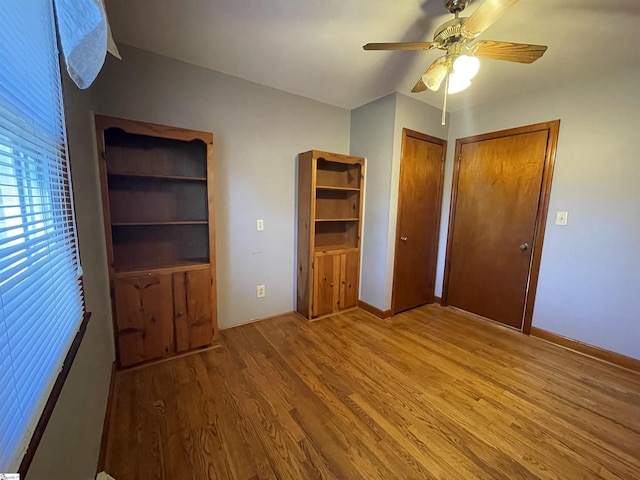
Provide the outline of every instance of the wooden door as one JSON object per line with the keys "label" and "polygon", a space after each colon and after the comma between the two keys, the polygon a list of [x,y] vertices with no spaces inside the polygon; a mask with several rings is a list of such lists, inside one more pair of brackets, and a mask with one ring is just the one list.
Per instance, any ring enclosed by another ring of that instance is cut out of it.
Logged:
{"label": "wooden door", "polygon": [[340,309],[354,307],[357,305],[358,295],[359,257],[359,251],[350,251],[340,255],[340,298],[339,305]]}
{"label": "wooden door", "polygon": [[525,317],[531,317],[545,221],[559,122],[551,122],[459,140],[456,147],[456,159],[443,299],[448,304],[519,329],[523,328]]}
{"label": "wooden door", "polygon": [[114,279],[114,289],[120,366],[127,366],[155,359],[161,358],[174,352],[173,307],[171,274],[156,274]]}
{"label": "wooden door", "polygon": [[211,344],[213,339],[212,304],[211,299],[212,279],[210,269],[189,271],[173,273],[174,322],[175,326],[176,351],[181,352]]}
{"label": "wooden door", "polygon": [[434,294],[443,182],[446,147],[446,141],[403,128],[402,152],[400,170],[400,178],[395,261],[392,300],[392,311],[396,313],[434,301]]}
{"label": "wooden door", "polygon": [[339,287],[340,277],[340,255],[316,255],[314,262],[314,289],[313,316],[315,317],[331,313],[338,309],[340,291]]}

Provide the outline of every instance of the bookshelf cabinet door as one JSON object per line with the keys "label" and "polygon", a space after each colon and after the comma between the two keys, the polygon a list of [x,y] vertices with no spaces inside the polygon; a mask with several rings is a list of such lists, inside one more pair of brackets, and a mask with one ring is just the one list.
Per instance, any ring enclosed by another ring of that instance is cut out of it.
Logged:
{"label": "bookshelf cabinet door", "polygon": [[355,307],[357,305],[358,295],[359,258],[359,251],[354,251],[341,254],[340,283],[340,309]]}
{"label": "bookshelf cabinet door", "polygon": [[212,304],[211,299],[212,279],[210,270],[195,270],[191,271],[173,273],[174,315],[176,339],[176,348],[177,352],[187,351],[192,349],[210,345],[213,339]]}
{"label": "bookshelf cabinet door", "polygon": [[170,355],[175,352],[173,321],[173,308],[171,274],[155,274],[115,279],[114,288],[120,365],[124,367]]}
{"label": "bookshelf cabinet door", "polygon": [[315,317],[331,313],[338,309],[339,300],[340,264],[340,255],[319,255],[315,257],[314,268],[314,291],[313,316]]}

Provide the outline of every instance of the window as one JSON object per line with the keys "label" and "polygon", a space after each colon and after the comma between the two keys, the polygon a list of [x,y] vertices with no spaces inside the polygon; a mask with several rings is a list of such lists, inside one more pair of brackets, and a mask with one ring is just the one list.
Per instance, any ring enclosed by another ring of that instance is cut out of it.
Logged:
{"label": "window", "polygon": [[66,156],[66,138],[52,0],[2,1],[0,19],[0,411],[0,472],[16,472],[83,316],[83,307],[69,168]]}

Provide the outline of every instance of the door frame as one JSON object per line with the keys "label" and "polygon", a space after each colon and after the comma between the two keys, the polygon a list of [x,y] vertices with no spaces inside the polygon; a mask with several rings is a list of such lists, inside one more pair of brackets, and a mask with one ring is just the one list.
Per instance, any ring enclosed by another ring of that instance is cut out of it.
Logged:
{"label": "door frame", "polygon": [[542,253],[543,243],[549,204],[560,124],[559,120],[550,121],[509,129],[456,139],[450,209],[443,282],[442,305],[447,306],[450,269],[450,260],[455,221],[456,206],[461,163],[461,151],[464,144],[490,140],[507,136],[511,136],[545,130],[549,132],[543,169],[543,173],[534,230],[532,253],[529,270],[528,287],[525,293],[525,303],[523,315],[522,332],[526,334],[530,334]]}
{"label": "door frame", "polygon": [[402,128],[402,136],[399,177],[398,192],[398,202],[396,216],[396,224],[394,258],[394,266],[392,284],[391,315],[394,315],[396,311],[395,307],[396,295],[396,283],[398,256],[397,254],[400,240],[400,214],[402,210],[402,199],[401,190],[402,174],[404,166],[402,160],[405,154],[406,140],[407,137],[413,137],[428,142],[443,146],[443,151],[438,182],[438,190],[437,194],[438,202],[435,238],[433,254],[436,260],[429,274],[435,279],[437,272],[437,258],[440,235],[441,220],[444,180],[447,149],[447,141],[433,136],[412,130],[407,128]]}

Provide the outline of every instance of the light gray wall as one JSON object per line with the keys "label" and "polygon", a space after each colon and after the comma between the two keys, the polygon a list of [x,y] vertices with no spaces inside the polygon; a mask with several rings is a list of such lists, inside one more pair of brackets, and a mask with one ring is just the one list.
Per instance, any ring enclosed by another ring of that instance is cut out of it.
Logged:
{"label": "light gray wall", "polygon": [[400,93],[396,93],[396,108],[394,130],[393,163],[391,178],[392,184],[389,223],[389,251],[387,267],[387,288],[386,305],[391,306],[393,271],[395,255],[395,239],[397,224],[397,212],[399,192],[399,181],[402,147],[402,129],[406,128],[438,138],[446,140],[448,135],[450,117],[448,113],[446,125],[442,125],[442,111],[436,108]]}
{"label": "light gray wall", "polygon": [[104,240],[95,140],[91,110],[92,106],[91,98],[87,92],[81,92],[67,81],[65,85],[65,104],[67,117],[68,137],[80,254],[83,270],[86,310],[93,314],[75,360],[28,473],[27,480],[45,480],[56,479],[87,480],[95,477],[111,370],[114,355]]}
{"label": "light gray wall", "polygon": [[386,310],[388,247],[389,211],[390,205],[395,112],[396,94],[392,94],[351,111],[351,136],[350,155],[366,157],[365,196],[361,260],[360,299],[369,304],[382,310]]}
{"label": "light gray wall", "polygon": [[351,124],[351,155],[367,156],[367,171],[360,297],[363,301],[384,311],[390,309],[391,305],[399,183],[402,137],[402,129],[407,128],[443,139],[447,138],[448,126],[441,126],[441,113],[438,109],[399,93],[394,93],[352,111]]}
{"label": "light gray wall", "polygon": [[[109,59],[96,85],[97,112],[107,115],[214,132],[216,253],[219,326],[225,327],[292,310],[295,304],[295,287],[294,283],[296,154],[312,149],[343,153],[349,150],[350,112],[342,109],[130,47],[121,46],[122,60]],[[266,284],[266,298],[256,300],[256,287],[260,284]],[[256,219],[264,219],[265,231],[256,231]]]}
{"label": "light gray wall", "polygon": [[[449,149],[437,289],[441,289],[450,193],[452,161],[456,138],[561,118],[559,140],[533,320],[533,326],[632,357],[640,358],[640,139],[637,129],[640,124],[640,96],[636,93],[640,80],[640,68],[635,67],[626,71],[610,72],[601,77],[585,79],[549,90],[533,92],[525,96],[507,99],[453,114],[449,134]],[[568,226],[555,226],[555,211],[569,211]]]}

